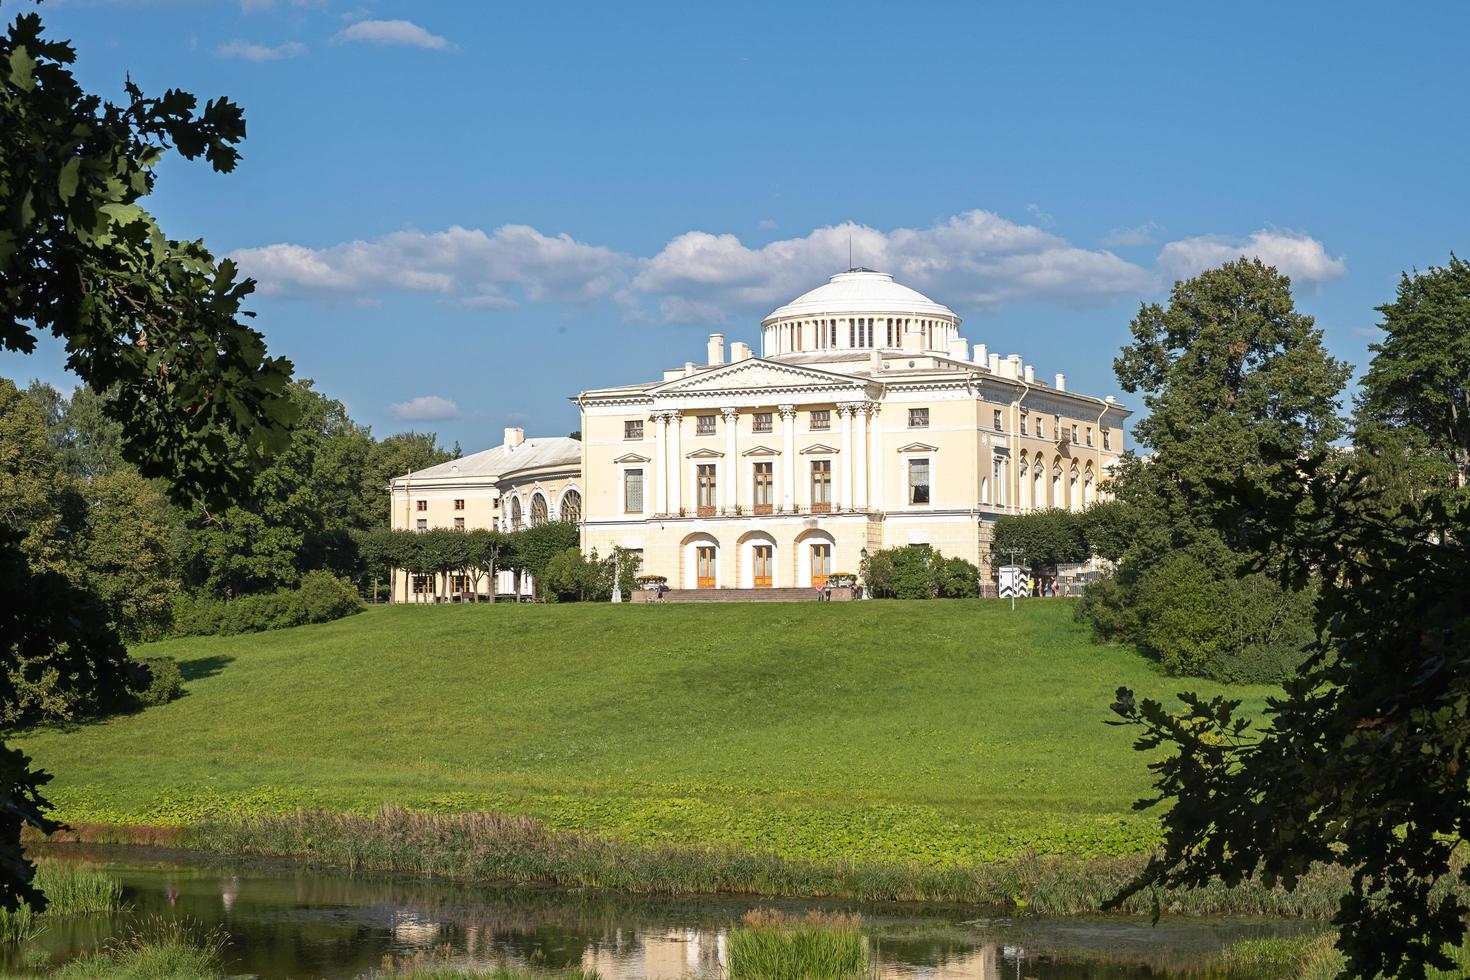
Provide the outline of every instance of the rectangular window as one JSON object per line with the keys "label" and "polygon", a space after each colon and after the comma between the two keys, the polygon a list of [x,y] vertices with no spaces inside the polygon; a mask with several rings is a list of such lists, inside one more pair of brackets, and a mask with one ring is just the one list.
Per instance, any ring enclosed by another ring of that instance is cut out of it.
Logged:
{"label": "rectangular window", "polygon": [[908,415],[908,420],[909,428],[927,428],[929,425],[929,408],[910,408]]}
{"label": "rectangular window", "polygon": [[416,525],[415,530],[420,533],[425,532],[428,530],[427,520],[423,518],[416,519]]}
{"label": "rectangular window", "polygon": [[996,431],[1003,431],[1003,411],[998,409],[993,411],[993,426]]}
{"label": "rectangular window", "polygon": [[462,531],[466,529],[465,518],[461,517],[454,517],[454,529],[458,531]]}
{"label": "rectangular window", "polygon": [[626,420],[624,424],[624,438],[627,440],[641,440],[644,436],[644,420]]}
{"label": "rectangular window", "polygon": [[811,493],[812,511],[817,512],[827,512],[831,510],[832,477],[831,460],[812,460],[811,465]]}
{"label": "rectangular window", "polygon": [[1110,430],[1105,428],[1101,430],[1102,440],[1102,448],[1105,450],[1110,450]]}
{"label": "rectangular window", "polygon": [[758,514],[772,514],[774,499],[773,462],[756,462],[753,469],[753,513]]}
{"label": "rectangular window", "polygon": [[1028,422],[1027,417],[1023,415],[1020,419],[1020,434],[1024,436],[1028,434]]}
{"label": "rectangular window", "polygon": [[709,516],[715,513],[717,505],[717,483],[716,476],[717,468],[715,464],[698,464],[696,470],[697,498],[698,515],[703,516]]}
{"label": "rectangular window", "polygon": [[462,573],[455,573],[451,575],[451,589],[452,593],[462,595],[470,591],[469,581],[469,577]]}
{"label": "rectangular window", "polygon": [[930,504],[930,463],[928,459],[917,459],[909,461],[909,504]]}
{"label": "rectangular window", "polygon": [[624,512],[631,514],[642,513],[644,509],[644,471],[640,469],[628,469],[624,471]]}
{"label": "rectangular window", "polygon": [[455,499],[453,509],[457,511],[461,511],[465,509],[465,499]]}
{"label": "rectangular window", "polygon": [[418,595],[427,594],[429,590],[429,577],[425,575],[413,575],[413,593]]}
{"label": "rectangular window", "polygon": [[707,436],[714,435],[716,430],[716,416],[712,414],[708,415],[700,415],[696,417],[696,435],[701,436]]}
{"label": "rectangular window", "polygon": [[1036,433],[1038,438],[1044,439],[1046,438],[1044,421],[1043,417],[1038,416],[1036,419]]}
{"label": "rectangular window", "polygon": [[831,415],[830,410],[811,410],[809,418],[809,427],[811,431],[825,431],[830,429],[831,421]]}
{"label": "rectangular window", "polygon": [[416,500],[416,511],[423,512],[428,509],[426,500]]}
{"label": "rectangular window", "polygon": [[1092,427],[1086,427],[1086,444],[1088,447],[1092,447],[1094,443],[1093,438],[1093,431]]}
{"label": "rectangular window", "polygon": [[1078,439],[1079,427],[1075,424],[1071,424],[1071,442],[1075,444],[1079,441]]}
{"label": "rectangular window", "polygon": [[755,413],[752,417],[752,431],[755,433],[768,433],[772,432],[772,413],[767,412],[763,413]]}

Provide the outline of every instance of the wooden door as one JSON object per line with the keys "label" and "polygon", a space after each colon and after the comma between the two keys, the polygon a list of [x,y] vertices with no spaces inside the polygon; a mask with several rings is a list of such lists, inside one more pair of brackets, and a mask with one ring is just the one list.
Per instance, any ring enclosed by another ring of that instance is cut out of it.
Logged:
{"label": "wooden door", "polygon": [[711,546],[699,546],[696,550],[696,570],[697,588],[704,589],[712,589],[716,587],[716,548]]}
{"label": "wooden door", "polygon": [[811,584],[813,588],[824,588],[831,573],[831,546],[827,544],[813,544],[811,548]]}
{"label": "wooden door", "polygon": [[753,549],[754,586],[758,588],[772,586],[773,547],[769,545],[756,545]]}

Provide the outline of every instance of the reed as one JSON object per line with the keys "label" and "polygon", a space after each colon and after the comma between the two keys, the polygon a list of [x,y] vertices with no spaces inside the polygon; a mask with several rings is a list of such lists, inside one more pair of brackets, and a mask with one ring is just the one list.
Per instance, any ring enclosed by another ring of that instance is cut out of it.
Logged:
{"label": "reed", "polygon": [[[1338,980],[1345,968],[1345,960],[1334,946],[1334,935],[1328,933],[1311,936],[1242,940],[1223,950],[1217,975],[1225,980]],[[1455,965],[1449,972],[1431,968],[1425,972],[1426,980],[1461,980],[1470,975],[1470,938],[1451,954]]]}
{"label": "reed", "polygon": [[51,975],[54,980],[219,980],[227,937],[220,930],[204,930],[186,921],[160,918],[152,918],[141,923],[128,935],[111,941],[95,953],[68,962]]}
{"label": "reed", "polygon": [[38,917],[28,905],[22,904],[14,910],[0,909],[0,945],[21,945],[29,942],[38,936],[43,928]]}
{"label": "reed", "polygon": [[34,883],[46,897],[48,905],[44,914],[50,916],[85,914],[112,911],[121,907],[122,887],[118,880],[92,865],[83,862],[43,861],[38,863]]}
{"label": "reed", "polygon": [[742,924],[731,931],[728,940],[728,973],[730,980],[862,980],[873,975],[866,938],[862,935],[860,916],[812,911],[803,916],[788,916],[777,910],[757,909],[746,914]]}
{"label": "reed", "polygon": [[[370,815],[316,811],[230,818],[201,824],[190,831],[189,843],[198,848],[244,854],[289,856],[347,868],[407,872],[429,877],[544,883],[662,895],[730,894],[959,903],[1049,916],[1093,913],[1143,866],[1146,856],[1092,858],[1027,856],[985,865],[935,865],[846,860],[814,862],[734,849],[645,846],[585,833],[552,831],[533,818],[492,813],[439,814],[385,807]],[[1334,913],[1348,879],[1341,869],[1323,867],[1304,875],[1294,892],[1250,882],[1230,888],[1222,884],[1160,894],[1160,906],[1167,915],[1275,915],[1326,920]],[[1126,912],[1150,913],[1153,896],[1139,895],[1128,903]]]}

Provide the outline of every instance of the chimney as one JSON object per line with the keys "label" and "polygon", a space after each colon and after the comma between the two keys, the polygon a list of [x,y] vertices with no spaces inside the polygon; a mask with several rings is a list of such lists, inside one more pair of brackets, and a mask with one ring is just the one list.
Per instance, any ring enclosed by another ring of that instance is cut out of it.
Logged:
{"label": "chimney", "polygon": [[1062,372],[1055,375],[1055,382],[1054,387],[1059,391],[1066,391],[1065,380],[1065,376]]}
{"label": "chimney", "polygon": [[875,349],[870,352],[870,375],[876,376],[882,369],[882,355],[880,350]]}
{"label": "chimney", "polygon": [[1013,379],[1020,380],[1022,376],[1022,357],[1018,354],[1012,354],[1007,356],[1008,369],[1007,367],[1006,376]]}
{"label": "chimney", "polygon": [[977,344],[974,348],[974,355],[973,359],[976,364],[982,366],[987,366],[989,361],[988,345],[984,344]]}
{"label": "chimney", "polygon": [[743,342],[737,341],[731,342],[731,364],[742,360],[749,359],[752,355],[751,350],[748,345]]}
{"label": "chimney", "polygon": [[506,427],[504,430],[504,440],[503,444],[507,451],[513,451],[524,442],[524,429],[520,427]]}
{"label": "chimney", "polygon": [[1024,370],[1024,379],[1027,384],[1035,383],[1035,373],[1033,365],[1025,365]]}
{"label": "chimney", "polygon": [[1110,405],[1115,403],[1115,398],[1111,395],[1105,397],[1105,402]]}
{"label": "chimney", "polygon": [[696,367],[693,361],[689,361],[684,364],[683,373],[684,376],[693,376],[696,372]]}
{"label": "chimney", "polygon": [[988,354],[988,365],[992,374],[996,376],[1001,376],[1001,356],[998,354]]}
{"label": "chimney", "polygon": [[719,333],[714,333],[709,336],[707,350],[707,365],[712,366],[718,366],[724,364],[725,346],[723,334]]}
{"label": "chimney", "polygon": [[951,357],[963,361],[968,361],[969,357],[969,342],[961,337],[950,340],[949,351]]}

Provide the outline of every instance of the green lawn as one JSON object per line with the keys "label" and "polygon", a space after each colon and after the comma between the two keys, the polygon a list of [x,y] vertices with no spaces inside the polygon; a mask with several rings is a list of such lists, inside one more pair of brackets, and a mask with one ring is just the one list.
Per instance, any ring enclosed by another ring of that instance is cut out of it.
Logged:
{"label": "green lawn", "polygon": [[[596,829],[639,842],[717,842],[820,858],[844,856],[945,861],[990,860],[1030,847],[1045,853],[1114,853],[1137,850],[1154,836],[1152,820],[1132,814],[1128,805],[1149,788],[1145,760],[1131,749],[1132,732],[1106,725],[1113,693],[1120,684],[1157,697],[1185,688],[1211,693],[1217,685],[1164,678],[1130,650],[1092,645],[1064,600],[1031,600],[1012,612],[1000,601],[706,606],[480,606],[379,608],[336,623],[254,635],[169,641],[135,651],[178,658],[187,678],[186,696],[170,705],[72,730],[26,733],[19,744],[56,775],[52,796],[70,821],[182,824],[209,813],[320,807],[370,809],[386,802],[439,810],[500,809],[541,815],[555,827]],[[1235,689],[1257,707],[1266,688]]]}

